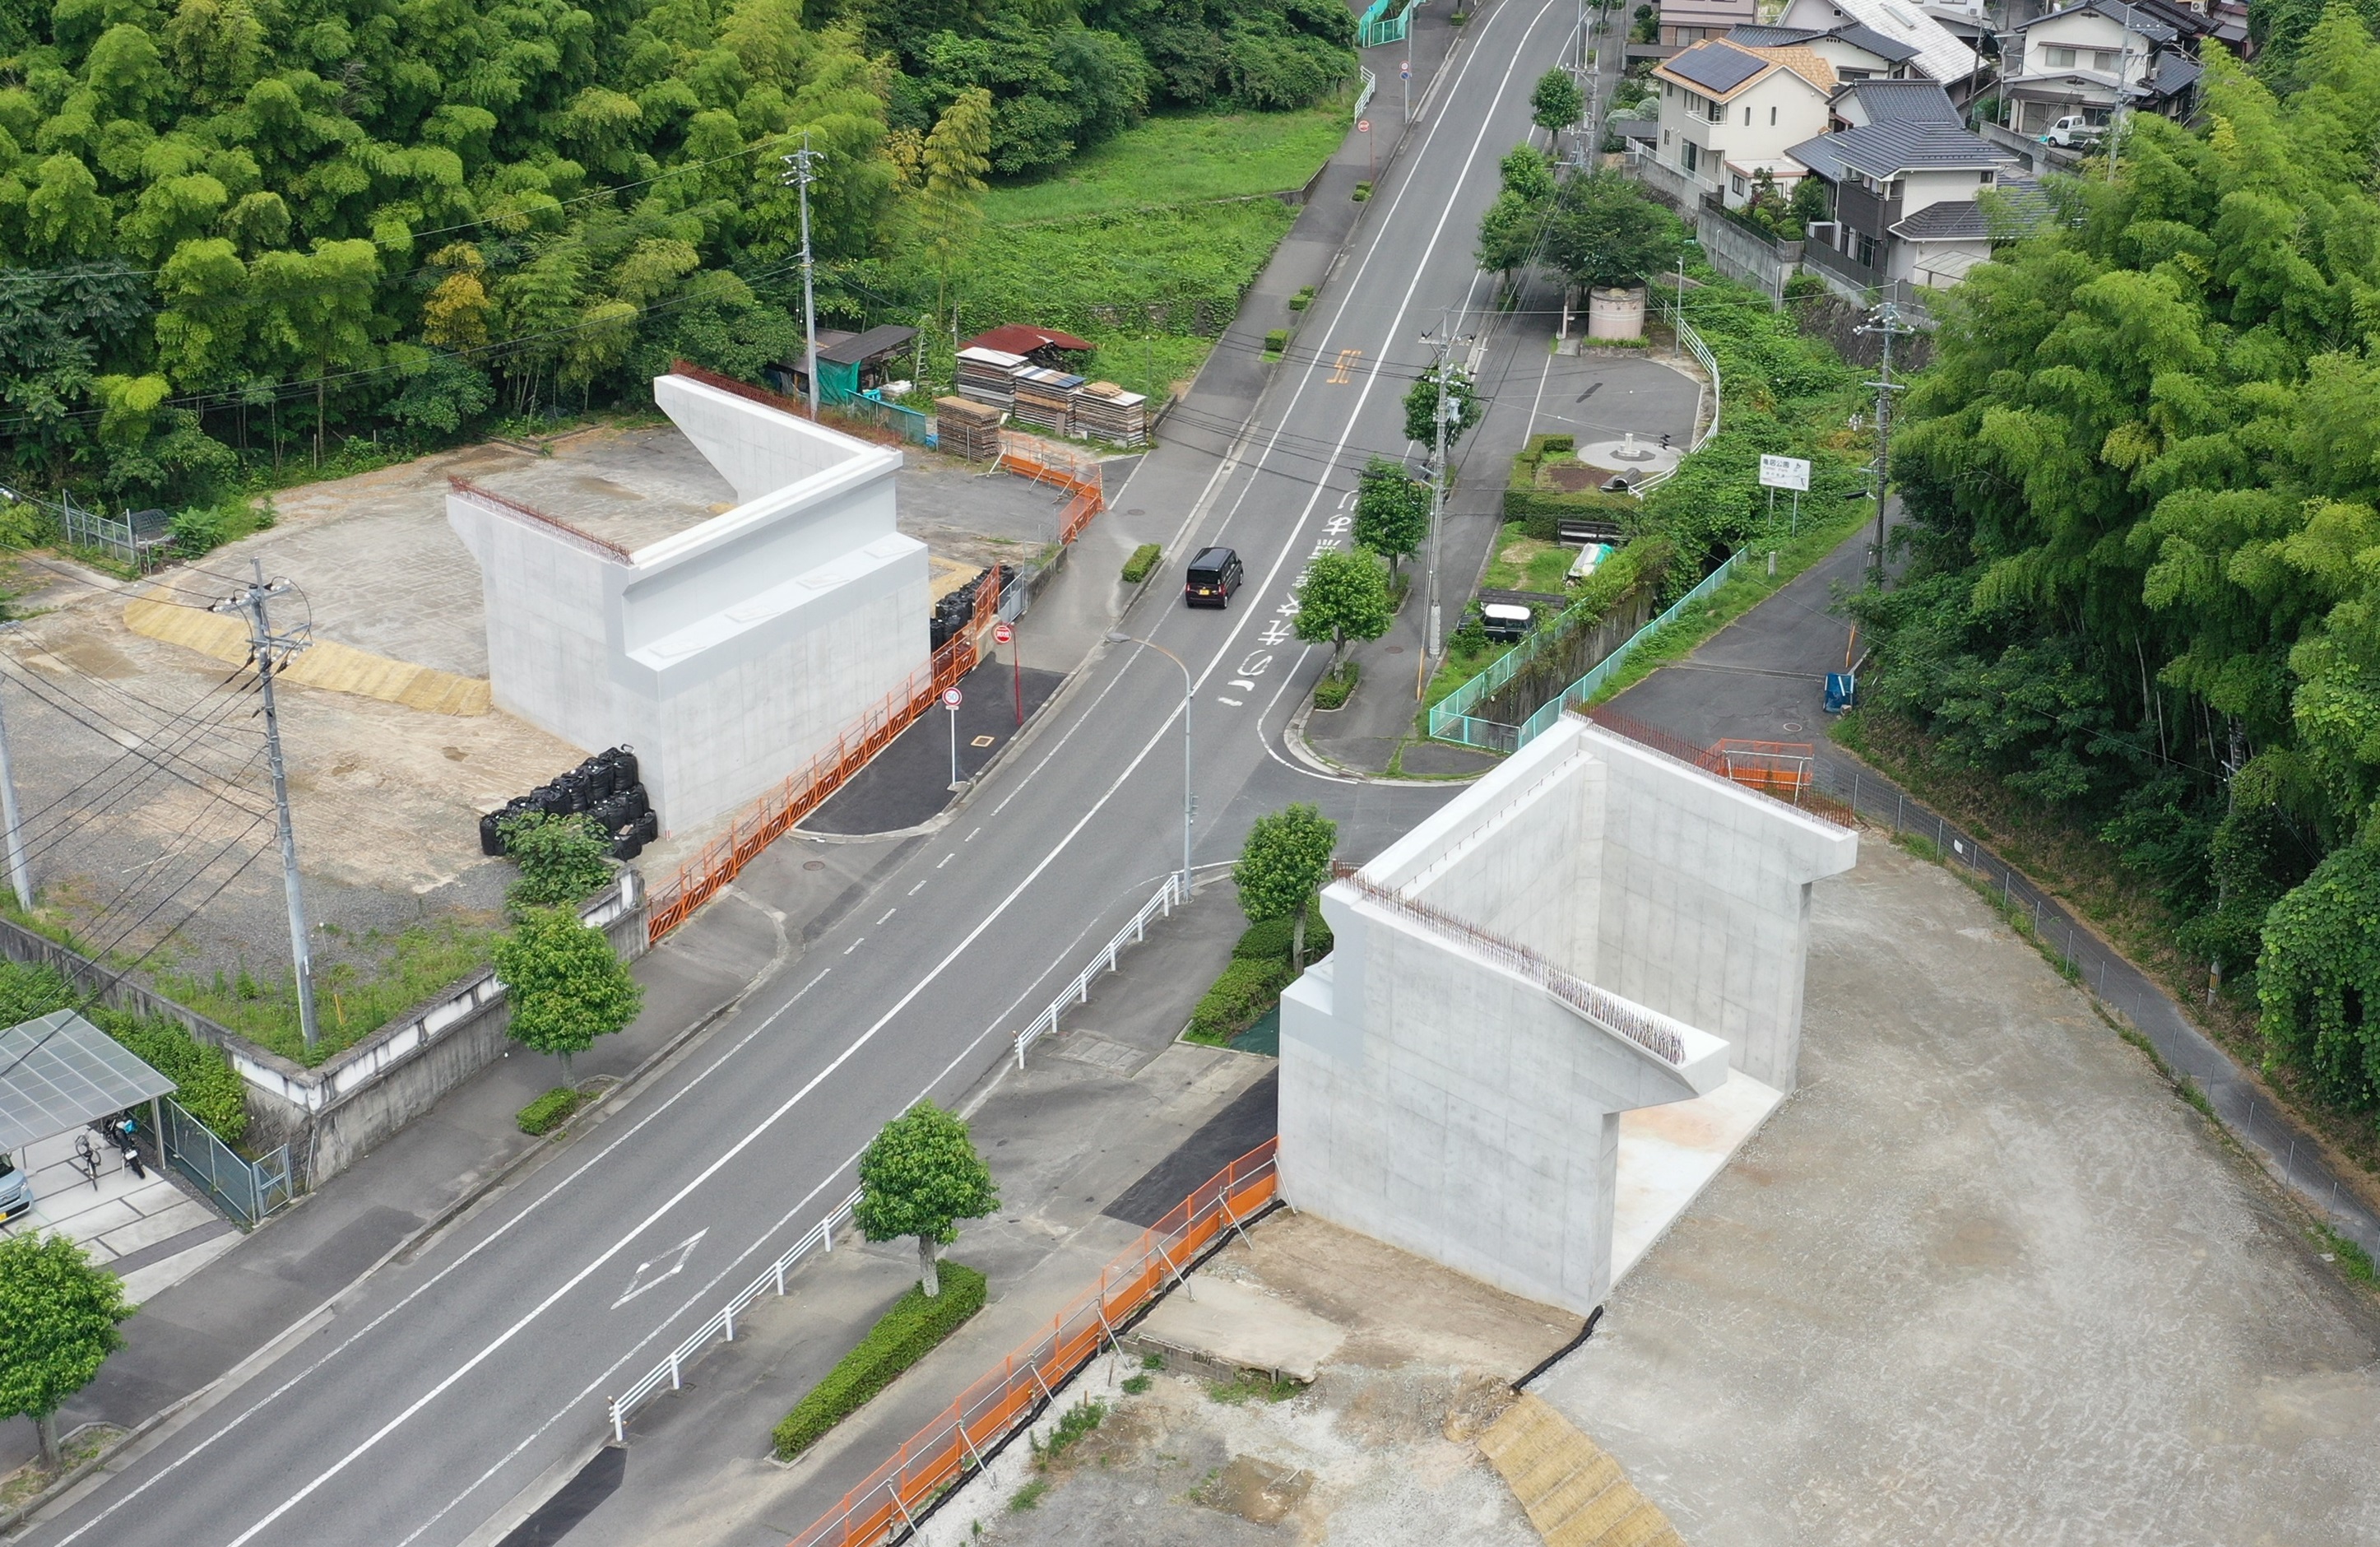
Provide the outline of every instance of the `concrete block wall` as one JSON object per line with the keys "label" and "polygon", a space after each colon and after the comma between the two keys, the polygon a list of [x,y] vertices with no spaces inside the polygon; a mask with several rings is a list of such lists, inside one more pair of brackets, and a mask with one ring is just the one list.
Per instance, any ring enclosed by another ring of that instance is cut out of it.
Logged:
{"label": "concrete block wall", "polygon": [[1529,948],[1575,977],[1673,1018],[1688,1055],[1674,1067],[1447,931],[1393,910],[1345,882],[1322,894],[1335,948],[1283,994],[1279,1163],[1287,1197],[1300,1207],[1528,1297],[1585,1312],[1609,1293],[1620,1112],[1694,1098],[1724,1084],[1730,1066],[1788,1090],[1798,1045],[1808,883],[1854,862],[1856,837],[1569,717],[1392,845],[1359,878]]}
{"label": "concrete block wall", "polygon": [[926,546],[897,531],[894,481],[903,456],[686,378],[665,376],[655,382],[656,400],[743,498],[738,507],[622,557],[594,551],[551,526],[450,496],[448,518],[480,563],[485,594],[493,699],[499,706],[584,749],[627,743],[638,750],[644,780],[667,831],[687,831],[732,811],[786,778],[929,665],[930,594]]}

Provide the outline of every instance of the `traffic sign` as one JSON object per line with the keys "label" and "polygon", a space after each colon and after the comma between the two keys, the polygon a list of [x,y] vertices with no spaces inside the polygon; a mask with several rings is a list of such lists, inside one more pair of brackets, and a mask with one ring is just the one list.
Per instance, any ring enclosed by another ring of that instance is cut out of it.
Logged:
{"label": "traffic sign", "polygon": [[1372,128],[1368,119],[1359,119],[1356,126],[1357,131],[1368,134]]}
{"label": "traffic sign", "polygon": [[1805,459],[1764,454],[1760,457],[1759,481],[1761,486],[1807,492],[1812,463]]}
{"label": "traffic sign", "polygon": [[955,712],[963,703],[963,693],[959,688],[953,686],[942,690],[941,702],[946,709]]}
{"label": "traffic sign", "polygon": [[1400,67],[1401,79],[1409,79],[1411,72],[1410,67],[1410,61],[1402,61]]}
{"label": "traffic sign", "polygon": [[1005,645],[1011,643],[1014,637],[1013,629],[1009,624],[1002,622],[996,625],[992,632],[992,637],[995,644]]}

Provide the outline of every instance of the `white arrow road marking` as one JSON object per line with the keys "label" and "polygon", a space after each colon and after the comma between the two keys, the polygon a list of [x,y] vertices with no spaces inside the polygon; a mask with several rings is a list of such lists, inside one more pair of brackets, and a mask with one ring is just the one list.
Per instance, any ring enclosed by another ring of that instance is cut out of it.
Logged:
{"label": "white arrow road marking", "polygon": [[[638,1264],[625,1293],[613,1305],[612,1309],[618,1309],[644,1293],[682,1272],[688,1258],[707,1233],[707,1227],[664,1251],[660,1258]],[[663,1261],[668,1265],[657,1273],[651,1272]]]}

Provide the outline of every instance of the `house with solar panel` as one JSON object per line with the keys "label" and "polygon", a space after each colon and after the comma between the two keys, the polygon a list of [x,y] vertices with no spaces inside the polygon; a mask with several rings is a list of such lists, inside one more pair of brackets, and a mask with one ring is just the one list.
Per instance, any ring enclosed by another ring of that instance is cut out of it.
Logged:
{"label": "house with solar panel", "polygon": [[1787,147],[1825,128],[1829,101],[1839,82],[1832,64],[1807,46],[1759,47],[1719,39],[1696,43],[1656,67],[1651,76],[1660,88],[1657,144],[1644,177],[1688,213],[1706,198],[1731,207],[1744,203],[1758,174],[1765,170],[1788,189],[1801,169],[1789,164]]}

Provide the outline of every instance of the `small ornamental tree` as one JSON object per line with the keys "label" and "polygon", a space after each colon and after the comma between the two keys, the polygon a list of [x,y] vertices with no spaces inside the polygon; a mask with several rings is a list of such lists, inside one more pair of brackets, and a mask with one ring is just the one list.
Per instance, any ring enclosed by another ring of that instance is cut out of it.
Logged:
{"label": "small ornamental tree", "polygon": [[[1403,399],[1404,425],[1406,438],[1435,449],[1434,418],[1439,403],[1439,380],[1434,370],[1417,379]],[[1445,430],[1445,441],[1450,452],[1461,436],[1477,424],[1485,410],[1467,374],[1455,370],[1448,373],[1448,396],[1453,407]]]}
{"label": "small ornamental tree", "polygon": [[1579,86],[1566,70],[1557,67],[1547,71],[1536,83],[1531,98],[1532,118],[1536,125],[1551,134],[1578,123],[1584,115],[1585,100]]}
{"label": "small ornamental tree", "polygon": [[1561,188],[1548,228],[1545,250],[1548,260],[1580,285],[1592,287],[1631,286],[1670,268],[1682,250],[1686,232],[1676,216],[1644,195],[1635,185],[1616,172],[1602,171],[1573,177]]}
{"label": "small ornamental tree", "polygon": [[1400,559],[1415,553],[1427,533],[1430,506],[1429,485],[1411,477],[1402,465],[1376,457],[1361,474],[1353,531],[1355,542],[1389,558],[1392,571]]}
{"label": "small ornamental tree", "polygon": [[1393,619],[1385,570],[1372,552],[1360,549],[1318,554],[1294,595],[1299,610],[1293,627],[1297,638],[1307,642],[1330,642],[1333,647],[1330,670],[1338,672],[1348,640],[1374,640],[1387,632]]}
{"label": "small ornamental tree", "polygon": [[1305,924],[1314,898],[1328,877],[1338,827],[1311,804],[1296,804],[1257,820],[1232,872],[1244,913],[1253,924],[1283,919],[1293,920],[1291,968],[1302,971]]}
{"label": "small ornamental tree", "polygon": [[503,820],[499,824],[507,856],[518,865],[521,876],[507,892],[508,901],[517,908],[548,907],[578,903],[604,885],[612,875],[609,840],[594,819],[582,815],[556,816],[530,810]]}
{"label": "small ornamental tree", "polygon": [[567,908],[555,907],[528,910],[512,935],[496,943],[493,961],[512,1004],[508,1035],[533,1050],[561,1055],[565,1084],[570,1079],[571,1056],[590,1047],[598,1037],[621,1030],[641,1008],[642,991],[601,930],[584,924]]}
{"label": "small ornamental tree", "polygon": [[975,1149],[964,1120],[927,1101],[922,1102],[887,1124],[862,1154],[857,1167],[862,1193],[853,1215],[866,1238],[875,1243],[915,1236],[918,1247],[920,1288],[929,1299],[940,1294],[939,1249],[956,1239],[958,1222],[989,1215],[999,1207],[999,1188]]}
{"label": "small ornamental tree", "polygon": [[116,1275],[91,1263],[82,1249],[66,1236],[24,1234],[0,1241],[0,1416],[26,1415],[34,1419],[42,1467],[55,1469],[59,1464],[55,1415],[63,1403],[91,1382],[108,1355],[124,1345],[115,1325],[134,1313]]}

